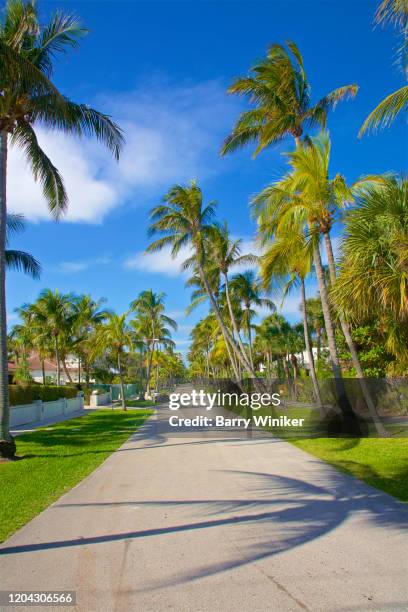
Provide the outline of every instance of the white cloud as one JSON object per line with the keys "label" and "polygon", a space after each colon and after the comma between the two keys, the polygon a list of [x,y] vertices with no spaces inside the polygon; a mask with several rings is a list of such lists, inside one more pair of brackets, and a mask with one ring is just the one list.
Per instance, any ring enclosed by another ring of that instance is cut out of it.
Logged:
{"label": "white cloud", "polygon": [[105,264],[110,263],[111,259],[110,257],[101,257],[82,261],[64,261],[59,263],[56,267],[57,271],[68,274],[75,274],[87,270],[92,267]]}
{"label": "white cloud", "polygon": [[[47,153],[62,174],[69,199],[69,208],[67,214],[62,218],[66,221],[96,223],[101,222],[103,218],[117,203],[117,194],[115,189],[103,175],[102,170],[98,164],[93,163],[89,148],[89,143],[75,141],[60,134],[47,132],[38,128],[37,133],[40,144]],[[36,221],[51,218],[45,201],[43,197],[40,184],[35,182],[22,152],[15,148],[10,150],[8,183],[9,193],[9,209],[14,212],[23,213],[28,219]]]}
{"label": "white cloud", "polygon": [[180,319],[185,319],[185,311],[183,310],[175,310],[167,312],[167,316],[168,316],[176,321]]}
{"label": "white cloud", "polygon": [[[154,83],[142,90],[101,97],[94,105],[114,116],[125,132],[126,143],[120,162],[116,163],[106,150],[94,140],[69,138],[60,133],[37,129],[40,144],[61,172],[68,192],[70,203],[68,211],[63,220],[70,222],[100,223],[109,212],[131,198],[133,204],[148,198],[159,197],[171,183],[187,181],[192,178],[200,179],[213,173],[217,162],[219,145],[229,126],[236,102],[225,96],[225,87],[217,82],[208,82],[194,86],[173,87],[165,83]],[[35,183],[21,151],[12,148],[9,157],[9,210],[23,213],[30,220],[44,220],[50,218],[39,184]]]}
{"label": "white cloud", "polygon": [[182,263],[192,254],[188,247],[181,249],[175,258],[172,257],[170,247],[165,247],[160,251],[151,253],[139,252],[129,258],[124,262],[124,266],[129,269],[139,270],[144,272],[160,274],[171,277],[187,276],[191,273],[181,270]]}

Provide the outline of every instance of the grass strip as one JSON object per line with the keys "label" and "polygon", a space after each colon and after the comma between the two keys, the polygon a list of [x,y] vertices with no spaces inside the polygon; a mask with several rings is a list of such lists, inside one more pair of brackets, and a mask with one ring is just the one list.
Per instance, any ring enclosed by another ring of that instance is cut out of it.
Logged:
{"label": "grass strip", "polygon": [[87,476],[130,437],[133,432],[141,426],[152,412],[152,410],[101,410],[82,417],[63,422],[22,435],[17,438],[17,454],[24,459],[14,462],[0,463],[0,542],[4,540]]}

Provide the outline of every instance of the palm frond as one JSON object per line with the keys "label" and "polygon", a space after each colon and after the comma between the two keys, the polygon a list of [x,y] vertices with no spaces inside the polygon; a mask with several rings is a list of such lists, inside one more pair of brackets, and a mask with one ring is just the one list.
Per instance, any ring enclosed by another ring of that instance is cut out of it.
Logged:
{"label": "palm frond", "polygon": [[40,278],[41,272],[41,265],[33,256],[26,252],[17,250],[12,250],[6,249],[5,253],[6,267],[8,269],[12,269],[16,271],[22,271],[26,274],[37,280]]}
{"label": "palm frond", "polygon": [[51,213],[57,218],[66,210],[68,200],[64,185],[63,180],[58,170],[52,163],[40,146],[33,128],[26,122],[20,122],[14,131],[11,137],[11,142],[21,147],[25,153],[28,163],[31,165],[35,180],[39,180],[42,185],[43,193]]}
{"label": "palm frond", "polygon": [[359,132],[358,136],[361,137],[366,133],[389,127],[393,122],[399,113],[407,110],[408,106],[408,86],[404,86],[395,92],[386,97],[370,114],[364,122]]}

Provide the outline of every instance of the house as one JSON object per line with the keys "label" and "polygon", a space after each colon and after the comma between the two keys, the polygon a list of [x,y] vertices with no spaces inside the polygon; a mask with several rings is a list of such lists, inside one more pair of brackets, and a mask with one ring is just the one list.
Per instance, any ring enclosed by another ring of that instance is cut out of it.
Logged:
{"label": "house", "polygon": [[[43,382],[43,367],[44,369],[44,375],[47,383],[52,384],[56,384],[57,378],[57,370],[56,363],[53,359],[46,358],[43,363],[36,351],[32,351],[28,358],[28,368],[34,381],[41,383]],[[72,382],[79,382],[79,362],[78,358],[72,355],[68,355],[65,361],[66,365],[66,369],[71,378]],[[60,380],[62,385],[70,382],[68,377],[64,370],[62,363],[61,362]],[[19,366],[19,364],[15,362],[9,362],[8,366],[9,374],[9,378],[12,378],[14,372]],[[83,374],[81,371],[81,378],[83,381]]]}

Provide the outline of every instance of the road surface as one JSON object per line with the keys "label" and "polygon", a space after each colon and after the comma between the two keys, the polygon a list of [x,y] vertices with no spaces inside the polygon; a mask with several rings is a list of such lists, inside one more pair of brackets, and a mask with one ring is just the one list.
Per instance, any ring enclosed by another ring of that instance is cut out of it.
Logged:
{"label": "road surface", "polygon": [[277,440],[254,440],[181,438],[158,435],[154,417],[93,473],[13,536],[0,547],[0,581],[2,590],[77,590],[77,611],[233,611],[240,610],[313,611],[408,610],[408,509],[404,504],[342,473],[287,443]]}

